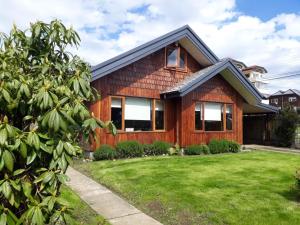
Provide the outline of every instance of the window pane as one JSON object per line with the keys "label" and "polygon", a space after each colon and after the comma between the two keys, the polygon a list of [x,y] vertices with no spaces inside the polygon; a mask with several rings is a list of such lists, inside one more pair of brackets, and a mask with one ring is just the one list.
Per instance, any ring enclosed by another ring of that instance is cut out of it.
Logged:
{"label": "window pane", "polygon": [[184,51],[180,51],[180,66],[179,64],[180,68],[185,68],[186,62],[185,63],[186,57],[186,55]]}
{"label": "window pane", "polygon": [[204,106],[204,111],[205,129],[207,131],[222,131],[223,129],[223,104],[217,103],[205,103]]}
{"label": "window pane", "polygon": [[132,98],[130,97],[125,99],[125,130],[128,131],[147,131],[152,130],[151,105],[151,101],[150,99],[138,98]]}
{"label": "window pane", "polygon": [[167,49],[167,66],[170,67],[175,67],[177,64],[177,53],[178,55],[177,50],[178,52],[177,48],[173,48],[175,49]]}
{"label": "window pane", "polygon": [[111,105],[111,119],[118,130],[122,129],[122,100],[119,98],[112,98]]}
{"label": "window pane", "polygon": [[233,121],[232,105],[226,105],[226,129],[228,130],[232,130],[232,126],[233,122],[232,119]]}
{"label": "window pane", "polygon": [[162,101],[155,101],[155,126],[156,130],[163,130],[164,128],[164,102]]}
{"label": "window pane", "polygon": [[150,99],[138,98],[128,97],[130,98],[126,98],[125,103],[125,120],[146,120],[150,121],[151,119],[151,101]]}
{"label": "window pane", "polygon": [[197,130],[201,130],[203,129],[202,124],[202,104],[200,103],[196,103],[195,106],[195,129]]}

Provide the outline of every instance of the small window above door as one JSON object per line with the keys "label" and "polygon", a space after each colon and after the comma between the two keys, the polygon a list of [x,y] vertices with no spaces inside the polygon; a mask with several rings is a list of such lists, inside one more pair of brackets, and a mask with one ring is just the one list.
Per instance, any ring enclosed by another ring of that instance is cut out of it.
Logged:
{"label": "small window above door", "polygon": [[170,46],[166,47],[166,68],[170,69],[181,70],[186,71],[187,67],[187,53],[183,48],[178,45],[179,46]]}

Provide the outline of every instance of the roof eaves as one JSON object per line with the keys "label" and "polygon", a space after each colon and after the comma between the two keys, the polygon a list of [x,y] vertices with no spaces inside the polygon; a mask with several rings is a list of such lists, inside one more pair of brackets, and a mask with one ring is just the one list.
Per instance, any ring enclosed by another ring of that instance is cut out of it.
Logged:
{"label": "roof eaves", "polygon": [[270,105],[266,104],[259,102],[261,103],[259,103],[256,105],[257,107],[265,109],[270,111],[273,112],[277,113],[279,110],[277,107]]}
{"label": "roof eaves", "polygon": [[200,76],[196,79],[194,80],[190,83],[186,85],[177,91],[179,92],[181,97],[184,96],[196,88],[210,79],[216,74],[223,70],[228,60],[226,60],[222,62],[214,68],[213,69],[208,71]]}
{"label": "roof eaves", "polygon": [[185,96],[185,95],[199,86],[210,79],[215,75],[220,72],[226,68],[228,68],[232,73],[236,75],[237,79],[243,84],[246,89],[250,90],[250,91],[255,97],[258,101],[261,101],[264,97],[245,76],[241,73],[239,69],[236,68],[232,62],[228,59],[227,59],[221,63],[215,68],[214,68],[193,81],[189,84],[188,84],[179,90],[180,96]]}

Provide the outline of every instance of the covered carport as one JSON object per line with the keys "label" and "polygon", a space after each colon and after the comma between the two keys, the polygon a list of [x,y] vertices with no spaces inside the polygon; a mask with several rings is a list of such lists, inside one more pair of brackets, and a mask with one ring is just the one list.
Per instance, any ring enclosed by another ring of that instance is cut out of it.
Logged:
{"label": "covered carport", "polygon": [[275,117],[278,112],[278,108],[266,104],[260,103],[254,106],[246,103],[243,106],[243,144],[252,144],[269,145],[274,144],[276,139],[274,132],[276,125]]}

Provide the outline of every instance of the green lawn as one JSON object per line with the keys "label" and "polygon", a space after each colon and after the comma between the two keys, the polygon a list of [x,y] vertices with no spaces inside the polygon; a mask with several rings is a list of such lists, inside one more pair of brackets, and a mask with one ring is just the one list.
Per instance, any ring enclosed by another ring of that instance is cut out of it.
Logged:
{"label": "green lawn", "polygon": [[73,208],[72,212],[70,216],[67,216],[67,224],[74,225],[109,225],[109,223],[107,222],[92,209],[75,194],[72,190],[65,186],[62,186],[61,196],[65,202],[67,202],[69,206]]}
{"label": "green lawn", "polygon": [[142,210],[165,224],[214,224],[259,225],[268,224],[281,225],[285,224],[289,225],[300,224],[300,206],[293,188],[295,171],[300,165],[300,155],[269,152],[256,151],[246,153],[214,155],[194,157],[166,157],[146,158],[111,161],[105,161],[75,164],[74,166],[97,181],[111,188]]}

